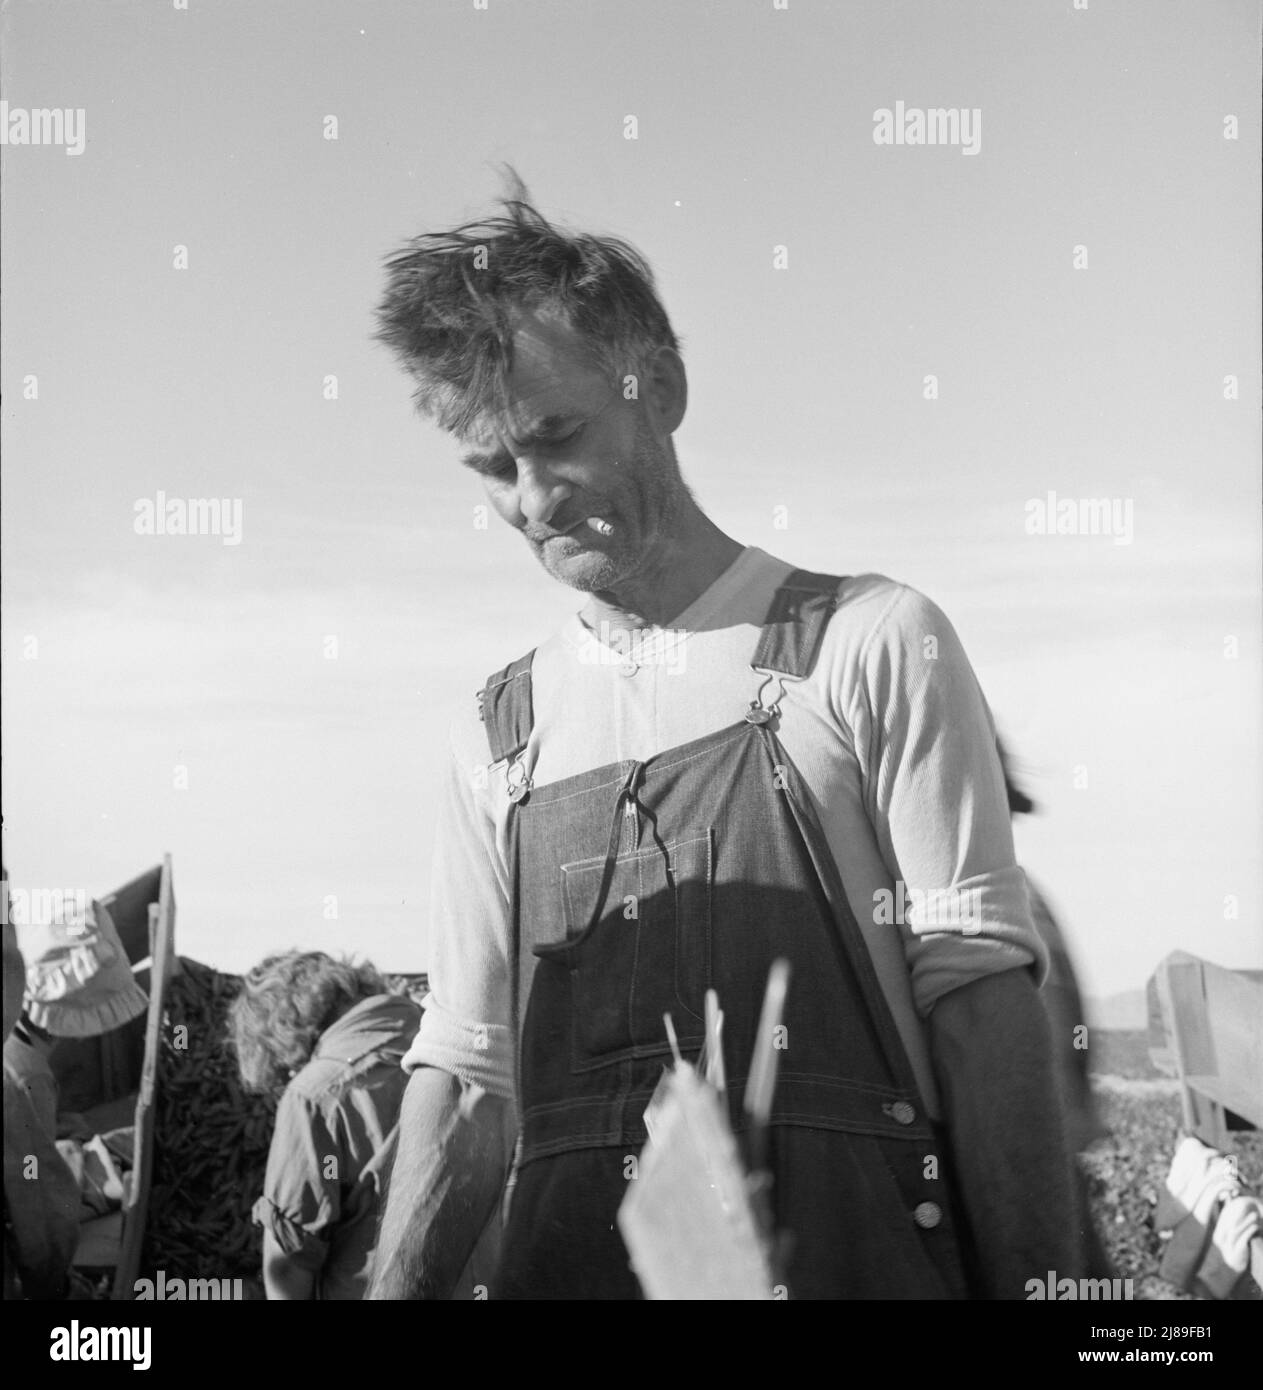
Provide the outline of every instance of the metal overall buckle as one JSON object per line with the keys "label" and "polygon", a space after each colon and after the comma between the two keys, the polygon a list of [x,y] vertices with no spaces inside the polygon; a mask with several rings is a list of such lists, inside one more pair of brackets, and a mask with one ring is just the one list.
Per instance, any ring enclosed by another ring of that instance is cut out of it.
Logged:
{"label": "metal overall buckle", "polygon": [[507,765],[505,774],[507,793],[510,801],[516,804],[522,802],[529,793],[533,785],[532,780],[527,773],[523,759],[525,750],[521,750]]}
{"label": "metal overall buckle", "polygon": [[[745,721],[755,725],[766,725],[780,717],[780,702],[784,694],[784,677],[779,673],[756,668],[765,677],[749,707],[744,716]],[[763,698],[769,684],[776,681],[776,689],[771,699],[765,704]]]}

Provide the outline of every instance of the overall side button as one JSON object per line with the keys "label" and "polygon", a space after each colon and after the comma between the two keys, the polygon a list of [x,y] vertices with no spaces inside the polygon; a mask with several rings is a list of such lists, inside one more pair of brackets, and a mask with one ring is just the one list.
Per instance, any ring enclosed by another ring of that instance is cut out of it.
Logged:
{"label": "overall side button", "polygon": [[917,1205],[913,1212],[913,1218],[917,1226],[925,1230],[933,1229],[939,1225],[943,1215],[941,1207],[937,1203],[930,1201],[925,1201]]}

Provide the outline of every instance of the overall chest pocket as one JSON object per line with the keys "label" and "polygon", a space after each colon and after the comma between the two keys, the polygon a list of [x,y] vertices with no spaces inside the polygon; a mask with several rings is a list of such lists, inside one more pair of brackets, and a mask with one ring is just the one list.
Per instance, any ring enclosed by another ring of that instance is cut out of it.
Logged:
{"label": "overall chest pocket", "polygon": [[567,971],[570,985],[572,1071],[590,1071],[625,1059],[670,1052],[663,1016],[670,1013],[681,1047],[699,1047],[703,1038],[704,996],[711,983],[711,889],[713,869],[713,831],[698,836],[651,846],[608,860],[604,857],[561,865],[560,878],[566,940],[534,947],[541,969]]}

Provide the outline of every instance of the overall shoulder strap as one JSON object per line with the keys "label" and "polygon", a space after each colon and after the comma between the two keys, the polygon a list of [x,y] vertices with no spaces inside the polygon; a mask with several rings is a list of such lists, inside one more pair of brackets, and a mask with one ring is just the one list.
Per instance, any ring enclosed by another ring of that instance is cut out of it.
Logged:
{"label": "overall shoulder strap", "polygon": [[818,653],[825,628],[837,606],[837,593],[843,578],[796,569],[777,590],[772,600],[751,664],[752,668],[798,679],[809,675]]}
{"label": "overall shoulder strap", "polygon": [[[750,666],[789,678],[806,678],[814,665],[827,624],[837,606],[837,595],[843,578],[799,570],[790,575],[774,596]],[[869,955],[929,1114],[937,1120],[941,1107],[924,1029],[912,1005],[906,962],[900,953],[894,958],[869,946]],[[825,834],[809,804],[805,810],[824,851],[832,857]],[[839,877],[837,887],[841,902],[845,902],[845,892]]]}
{"label": "overall shoulder strap", "polygon": [[534,654],[533,650],[490,677],[478,695],[480,717],[485,725],[493,763],[513,759],[525,749],[533,726],[533,714],[531,668]]}

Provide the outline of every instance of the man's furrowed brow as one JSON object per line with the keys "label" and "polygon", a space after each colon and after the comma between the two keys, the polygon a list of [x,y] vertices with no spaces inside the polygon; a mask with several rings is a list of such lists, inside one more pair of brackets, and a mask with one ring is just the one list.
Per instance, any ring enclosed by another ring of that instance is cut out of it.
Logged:
{"label": "man's furrowed brow", "polygon": [[[528,431],[514,437],[513,442],[518,447],[550,443],[571,426],[580,417],[571,411],[545,415],[533,423]],[[497,449],[475,449],[461,454],[460,461],[464,466],[476,470],[483,470],[498,459],[504,451]]]}

